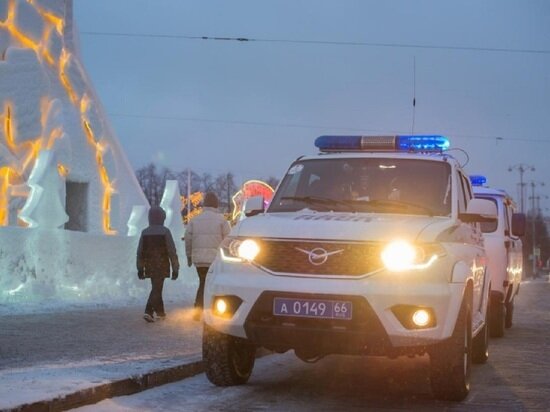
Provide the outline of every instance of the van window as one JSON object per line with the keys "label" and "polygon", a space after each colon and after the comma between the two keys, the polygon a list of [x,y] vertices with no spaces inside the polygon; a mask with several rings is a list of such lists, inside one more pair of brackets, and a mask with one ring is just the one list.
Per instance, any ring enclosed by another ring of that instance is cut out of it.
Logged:
{"label": "van window", "polygon": [[[492,233],[496,231],[498,227],[498,219],[494,222],[482,222],[481,225],[481,229],[483,233]],[[498,203],[495,199],[491,198],[479,197],[479,198],[491,201],[494,203],[497,209],[497,216],[499,215],[498,204]]]}

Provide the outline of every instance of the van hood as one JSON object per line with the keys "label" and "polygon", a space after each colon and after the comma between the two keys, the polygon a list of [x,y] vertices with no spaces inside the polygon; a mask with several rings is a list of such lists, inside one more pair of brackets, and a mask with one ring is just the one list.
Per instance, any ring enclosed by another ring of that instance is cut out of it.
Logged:
{"label": "van hood", "polygon": [[371,241],[390,241],[398,238],[404,240],[430,242],[435,241],[438,235],[456,223],[449,217],[433,217],[417,215],[411,215],[372,213],[322,212],[305,211],[282,213],[267,213],[244,219],[233,229],[233,235],[241,237],[276,238],[297,239],[330,240]]}

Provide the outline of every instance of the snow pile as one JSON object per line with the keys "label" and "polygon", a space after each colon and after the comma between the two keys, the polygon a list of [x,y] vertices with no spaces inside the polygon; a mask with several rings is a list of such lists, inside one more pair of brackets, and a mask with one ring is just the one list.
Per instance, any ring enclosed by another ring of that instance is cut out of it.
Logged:
{"label": "snow pile", "polygon": [[[54,310],[69,305],[85,305],[118,306],[137,303],[144,304],[150,289],[150,282],[137,280],[135,265],[138,236],[107,236],[56,229],[28,229],[13,227],[0,228],[0,313],[16,313],[20,312]],[[186,268],[182,241],[177,242],[179,260],[183,263],[176,287],[165,288],[165,297],[167,301],[174,300],[181,302],[190,300],[197,287],[197,278],[193,268]]]}

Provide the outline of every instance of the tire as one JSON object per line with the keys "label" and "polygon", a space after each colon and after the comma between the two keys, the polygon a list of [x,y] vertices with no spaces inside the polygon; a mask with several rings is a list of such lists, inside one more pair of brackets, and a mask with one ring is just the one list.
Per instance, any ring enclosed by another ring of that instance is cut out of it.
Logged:
{"label": "tire", "polygon": [[470,377],[472,357],[472,330],[471,315],[469,299],[466,297],[462,304],[452,337],[443,343],[439,345],[430,352],[430,382],[433,394],[437,399],[451,401],[462,401],[468,395],[470,387]]}
{"label": "tire", "polygon": [[513,323],[514,302],[514,299],[511,300],[511,301],[506,304],[505,324],[505,328],[509,329],[510,328],[512,327]]}
{"label": "tire", "polygon": [[205,324],[203,331],[203,335],[202,350],[206,376],[210,382],[218,386],[232,386],[245,384],[248,380],[252,372],[255,361],[256,347],[244,339],[231,336],[216,331]]}
{"label": "tire", "polygon": [[486,317],[486,321],[482,329],[473,339],[472,348],[472,362],[478,364],[483,364],[487,362],[489,355],[489,332],[488,317]]}
{"label": "tire", "polygon": [[490,311],[491,315],[490,324],[490,337],[503,337],[504,333],[505,325],[505,308],[504,303],[499,300],[491,300],[491,306]]}

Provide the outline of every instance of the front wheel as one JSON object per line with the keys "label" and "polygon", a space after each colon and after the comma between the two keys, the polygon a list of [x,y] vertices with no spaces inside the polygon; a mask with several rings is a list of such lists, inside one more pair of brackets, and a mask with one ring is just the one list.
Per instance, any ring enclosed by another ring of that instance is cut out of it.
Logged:
{"label": "front wheel", "polygon": [[489,343],[489,325],[487,324],[488,318],[486,318],[486,321],[482,329],[473,339],[472,359],[473,363],[480,364],[486,363],[488,359],[489,355],[489,349],[488,351]]}
{"label": "front wheel", "polygon": [[247,382],[252,372],[255,361],[256,347],[245,339],[235,337],[218,332],[205,324],[203,331],[203,336],[202,349],[206,375],[210,382],[218,386],[231,386],[243,384]]}
{"label": "front wheel", "polygon": [[462,304],[452,337],[444,343],[440,344],[430,352],[430,382],[433,394],[437,399],[453,401],[462,401],[468,395],[470,387],[470,376],[472,357],[472,331],[470,306],[467,296]]}

